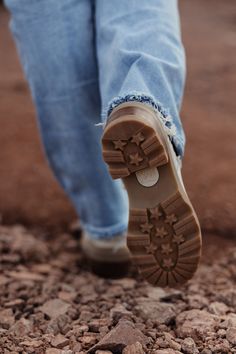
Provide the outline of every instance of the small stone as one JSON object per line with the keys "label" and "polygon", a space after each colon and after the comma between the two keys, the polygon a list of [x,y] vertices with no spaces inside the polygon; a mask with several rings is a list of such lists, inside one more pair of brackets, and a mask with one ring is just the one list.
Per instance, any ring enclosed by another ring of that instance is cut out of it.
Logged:
{"label": "small stone", "polygon": [[45,274],[49,274],[52,268],[52,266],[51,265],[46,263],[47,264],[37,264],[33,266],[33,270],[38,273]]}
{"label": "small stone", "polygon": [[176,319],[177,331],[178,335],[183,338],[186,337],[191,337],[196,340],[200,338],[199,337],[203,339],[206,335],[207,332],[215,332],[219,324],[220,320],[217,316],[211,314],[204,310],[191,310],[189,311],[185,311],[179,314]]}
{"label": "small stone", "polygon": [[110,351],[102,350],[98,350],[94,353],[97,354],[112,354],[112,352]]}
{"label": "small stone", "polygon": [[168,345],[170,348],[171,349],[177,350],[181,350],[181,345],[175,341],[173,337],[170,333],[166,332],[165,334],[164,332],[166,343],[167,341]]}
{"label": "small stone", "polygon": [[20,306],[24,305],[24,300],[20,299],[17,299],[10,301],[6,303],[5,303],[4,307],[7,308],[13,308],[22,307]]}
{"label": "small stone", "polygon": [[20,345],[21,345],[34,348],[38,348],[43,345],[43,342],[40,340],[27,340],[20,343]]}
{"label": "small stone", "polygon": [[149,330],[149,332],[148,330],[146,334],[153,339],[156,339],[157,335],[156,331],[154,330]]}
{"label": "small stone", "polygon": [[21,260],[21,259],[20,255],[16,254],[4,254],[2,255],[1,256],[1,262],[8,263],[12,263],[12,264],[16,263],[15,264],[20,262]]}
{"label": "small stone", "polygon": [[194,341],[191,337],[188,337],[184,339],[181,345],[182,351],[187,354],[195,354],[199,353],[199,352]]}
{"label": "small stone", "polygon": [[118,322],[121,318],[125,318],[124,317],[129,319],[132,315],[132,312],[126,310],[124,306],[119,304],[112,308],[110,312],[110,316],[113,321]]}
{"label": "small stone", "polygon": [[107,326],[109,324],[109,320],[105,318],[106,319],[95,319],[89,322],[89,330],[92,332],[96,332],[98,333],[102,327]]}
{"label": "small stone", "polygon": [[219,302],[213,302],[209,305],[208,309],[210,313],[211,311],[211,313],[219,316],[224,315],[228,312],[229,309],[228,306],[223,303]]}
{"label": "small stone", "polygon": [[23,337],[27,335],[28,334],[33,331],[33,326],[32,322],[24,318],[22,318],[14,324],[10,329],[10,332],[14,334],[17,337]]}
{"label": "small stone", "polygon": [[82,347],[81,343],[76,343],[72,346],[73,352],[77,353],[81,351]]}
{"label": "small stone", "polygon": [[155,342],[155,345],[159,348],[167,348],[169,347],[168,342],[162,337],[164,336],[161,336],[157,338]]}
{"label": "small stone", "polygon": [[136,310],[139,312],[140,316],[147,320],[149,319],[156,322],[160,324],[165,324],[167,325],[171,323],[175,318],[174,306],[172,304],[164,303],[152,300],[153,299],[143,298],[139,298],[137,301],[138,305],[136,306]]}
{"label": "small stone", "polygon": [[12,309],[8,309],[0,311],[0,327],[2,327],[4,329],[8,329],[15,323],[15,319],[13,315]]}
{"label": "small stone", "polygon": [[109,332],[109,327],[107,326],[103,326],[99,328],[99,332],[101,335],[102,336],[103,336]]}
{"label": "small stone", "polygon": [[12,253],[13,252],[17,254],[20,254],[22,258],[28,262],[31,260],[38,260],[41,262],[46,259],[49,254],[49,250],[47,244],[38,238],[34,235],[28,233],[26,229],[19,231],[20,227],[15,228],[14,226],[11,230],[12,235],[14,236],[13,238],[13,242],[11,246]]}
{"label": "small stone", "polygon": [[225,329],[226,329],[230,327],[236,327],[236,314],[234,313],[230,313],[223,317],[224,319],[224,320],[222,323],[221,322],[219,327]]}
{"label": "small stone", "polygon": [[148,339],[139,329],[135,328],[135,325],[131,322],[126,320],[122,320],[109,332],[93,347],[87,353],[95,353],[97,349],[103,350],[103,349],[112,351],[113,352],[118,352],[123,350],[127,346],[139,342],[143,345],[145,345],[148,343]]}
{"label": "small stone", "polygon": [[226,330],[224,329],[220,329],[217,331],[217,335],[222,338],[226,336]]}
{"label": "small stone", "polygon": [[84,332],[88,332],[89,330],[89,326],[87,325],[77,325],[73,327],[73,331],[76,336],[80,337]]}
{"label": "small stone", "polygon": [[231,346],[228,340],[227,339],[223,339],[222,341],[214,343],[210,348],[211,349],[213,353],[227,354],[230,353]]}
{"label": "small stone", "polygon": [[188,299],[189,307],[195,309],[202,309],[206,307],[207,307],[209,302],[207,298],[203,296],[198,294],[193,294],[195,295],[188,295]]}
{"label": "small stone", "polygon": [[182,354],[180,353],[182,352],[171,349],[160,349],[162,350],[158,350],[154,351],[154,353],[152,354]]}
{"label": "small stone", "polygon": [[121,285],[120,286],[118,285],[113,284],[111,285],[110,286],[109,291],[107,295],[108,295],[108,298],[118,298],[123,295],[123,289]]}
{"label": "small stone", "polygon": [[48,322],[47,329],[46,333],[51,333],[55,335],[56,335],[59,333],[65,334],[71,329],[70,326],[71,319],[70,318],[68,315],[59,315],[59,316],[55,318]]}
{"label": "small stone", "polygon": [[95,344],[97,340],[96,341],[96,337],[93,336],[91,332],[91,335],[89,334],[82,336],[84,337],[79,338],[79,339],[82,344],[84,348],[88,348]]}
{"label": "small stone", "polygon": [[61,354],[61,350],[54,348],[50,348],[46,349],[46,354]]}
{"label": "small stone", "polygon": [[147,297],[155,301],[159,301],[158,300],[165,297],[167,293],[166,294],[166,290],[158,287],[149,287],[147,290]]}
{"label": "small stone", "polygon": [[118,279],[112,282],[115,284],[120,285],[121,285],[124,290],[130,290],[134,288],[136,284],[137,283],[135,279],[129,278],[121,278],[123,279]]}
{"label": "small stone", "polygon": [[[167,289],[169,290],[165,289],[166,293],[162,296],[160,298],[161,301],[166,302],[177,302],[175,301],[183,298],[183,294],[180,290],[174,289]],[[156,287],[155,289],[157,289]]]}
{"label": "small stone", "polygon": [[5,284],[9,283],[10,280],[8,280],[10,279],[2,275],[0,275],[0,286],[7,285]]}
{"label": "small stone", "polygon": [[226,338],[231,344],[236,345],[236,327],[231,327],[227,329],[226,334]]}
{"label": "small stone", "polygon": [[80,322],[87,322],[93,319],[94,315],[95,314],[89,311],[83,310],[82,312],[81,310],[80,316],[79,318]]}
{"label": "small stone", "polygon": [[12,278],[19,280],[29,280],[37,282],[41,282],[44,281],[45,277],[41,275],[36,273],[24,271],[16,272],[18,271],[12,271],[7,274]]}
{"label": "small stone", "polygon": [[142,343],[137,342],[133,344],[127,346],[123,349],[122,354],[144,354],[143,348],[141,344]]}
{"label": "small stone", "polygon": [[64,336],[60,334],[59,334],[54,338],[53,338],[51,342],[52,346],[54,346],[54,347],[62,349],[63,348],[67,345],[69,344],[69,339]]}
{"label": "small stone", "polygon": [[45,303],[39,308],[41,312],[42,312],[48,316],[52,319],[53,319],[57,317],[66,313],[70,306],[70,304],[66,303],[66,302],[59,299],[54,299],[50,300]]}
{"label": "small stone", "polygon": [[70,292],[62,291],[58,293],[58,298],[64,301],[69,302],[73,302],[77,296],[76,292]]}
{"label": "small stone", "polygon": [[236,289],[232,288],[229,287],[229,288],[225,290],[220,293],[219,293],[218,297],[220,301],[224,302],[227,306],[235,308],[236,306]]}

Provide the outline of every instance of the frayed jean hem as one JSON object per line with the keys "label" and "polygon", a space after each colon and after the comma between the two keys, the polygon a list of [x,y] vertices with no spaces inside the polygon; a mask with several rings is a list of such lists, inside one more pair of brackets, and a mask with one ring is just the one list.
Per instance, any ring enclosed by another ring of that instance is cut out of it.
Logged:
{"label": "frayed jean hem", "polygon": [[124,235],[124,238],[127,232],[127,223],[120,223],[112,226],[104,227],[96,227],[91,225],[85,224],[84,224],[80,222],[83,230],[88,234],[91,239],[99,240],[107,240],[119,235]]}
{"label": "frayed jean hem", "polygon": [[139,102],[145,104],[152,108],[156,113],[158,117],[163,123],[164,128],[174,148],[175,152],[178,157],[182,159],[184,152],[184,141],[179,137],[177,132],[177,128],[174,122],[167,109],[163,108],[163,105],[159,102],[152,96],[136,91],[134,91],[129,93],[115,97],[108,103],[107,107],[103,110],[102,115],[102,122],[106,122],[113,109],[119,105],[126,102],[132,102],[130,101]]}

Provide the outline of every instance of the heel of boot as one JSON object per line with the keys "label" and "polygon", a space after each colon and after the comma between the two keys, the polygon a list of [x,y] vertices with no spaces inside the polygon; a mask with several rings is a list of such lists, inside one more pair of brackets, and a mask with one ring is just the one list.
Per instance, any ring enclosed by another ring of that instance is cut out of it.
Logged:
{"label": "heel of boot", "polygon": [[119,117],[108,123],[105,129],[102,140],[104,161],[108,164],[110,173],[113,179],[120,178],[124,178],[135,172],[148,168],[162,166],[168,162],[168,156],[164,146],[156,130],[142,118],[132,115]]}

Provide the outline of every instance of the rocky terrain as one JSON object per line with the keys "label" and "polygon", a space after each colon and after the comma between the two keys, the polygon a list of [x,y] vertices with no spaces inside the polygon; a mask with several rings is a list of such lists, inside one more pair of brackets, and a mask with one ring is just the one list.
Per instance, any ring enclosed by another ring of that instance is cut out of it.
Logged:
{"label": "rocky terrain", "polygon": [[56,182],[44,158],[35,119],[35,112],[26,82],[23,75],[8,26],[9,16],[0,4],[0,235],[0,354],[86,354],[140,354],[144,353],[163,354],[225,354],[236,353],[236,186],[236,147],[235,143],[236,131],[235,117],[236,107],[235,93],[236,85],[236,14],[235,0],[180,0],[183,38],[186,49],[188,68],[187,83],[181,116],[187,136],[187,142],[183,173],[187,188],[200,220],[203,232],[204,251],[200,267],[194,278],[185,286],[178,289],[167,289],[153,288],[142,280],[135,269],[131,269],[126,278],[113,280],[99,278],[92,274],[89,267],[80,250],[79,233],[68,231],[68,226],[75,218],[75,212]]}
{"label": "rocky terrain", "polygon": [[106,354],[114,353],[133,354],[151,353],[160,354],[207,354],[216,353],[223,354],[236,353],[236,246],[233,241],[218,239],[213,236],[205,236],[205,250],[200,268],[194,278],[185,286],[178,289],[169,289],[153,288],[142,280],[133,268],[126,278],[115,280],[99,278],[89,272],[89,267],[80,250],[78,232],[74,235],[68,233],[51,235],[41,230],[29,230],[19,225],[10,227],[0,226],[1,271],[0,279],[0,353],[9,354],[23,353],[70,354],[83,354],[87,353]]}

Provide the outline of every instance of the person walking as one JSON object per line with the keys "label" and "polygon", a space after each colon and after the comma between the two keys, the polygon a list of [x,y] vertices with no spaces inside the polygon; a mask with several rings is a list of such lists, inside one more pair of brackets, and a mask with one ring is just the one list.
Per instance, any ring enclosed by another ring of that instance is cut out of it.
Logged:
{"label": "person walking", "polygon": [[117,264],[119,269],[132,258],[144,278],[155,286],[175,286],[183,283],[192,277],[197,268],[201,251],[201,233],[198,220],[184,187],[181,175],[181,167],[184,154],[185,137],[179,113],[183,94],[185,78],[185,56],[181,38],[177,0],[129,0],[20,0],[4,0],[11,14],[10,26],[14,36],[36,109],[41,134],[48,161],[56,177],[75,207],[83,230],[82,246],[86,255],[95,265],[94,270],[99,273],[102,265],[111,270]]}

